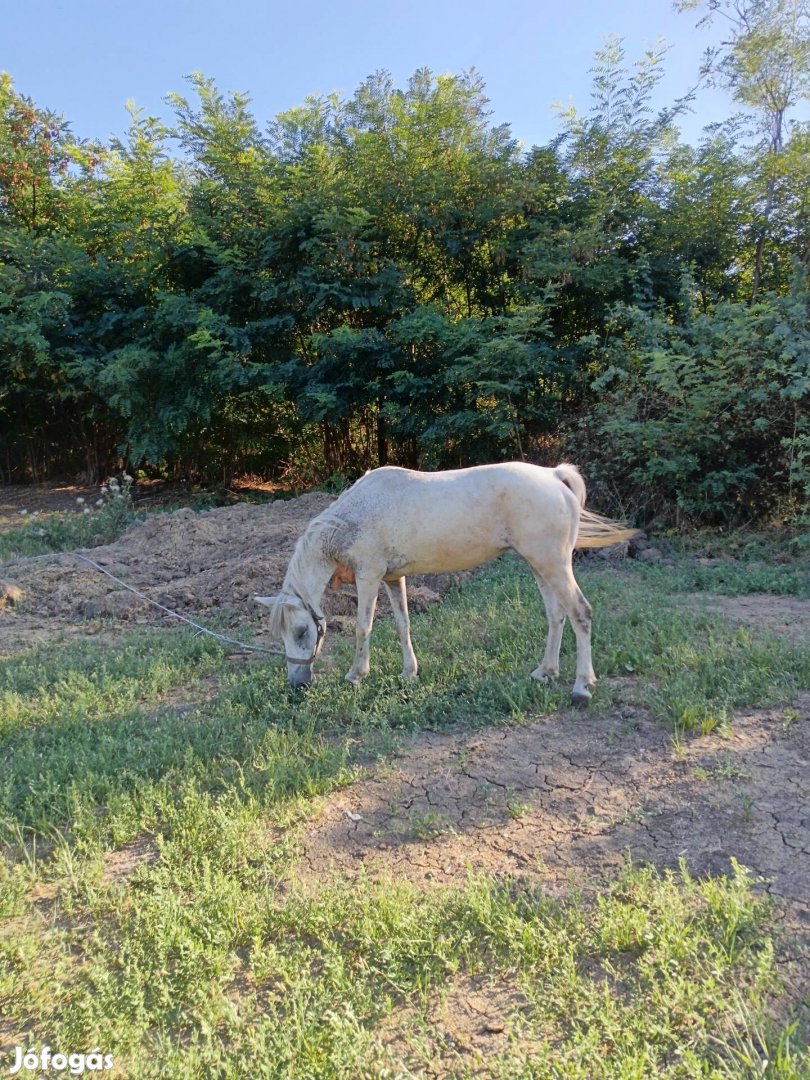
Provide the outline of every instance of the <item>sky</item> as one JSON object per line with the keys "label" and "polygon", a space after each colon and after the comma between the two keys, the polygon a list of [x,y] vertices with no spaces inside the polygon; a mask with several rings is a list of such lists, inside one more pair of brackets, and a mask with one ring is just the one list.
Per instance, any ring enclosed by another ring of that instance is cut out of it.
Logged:
{"label": "sky", "polygon": [[[662,36],[671,46],[655,106],[669,105],[696,83],[704,47],[719,37],[719,30],[697,30],[695,13],[677,15],[670,0],[470,0],[341,0],[142,0],[127,4],[109,0],[0,0],[0,69],[10,73],[19,92],[64,116],[78,137],[103,139],[124,134],[129,124],[125,104],[130,98],[148,114],[171,120],[172,112],[163,99],[171,91],[186,92],[185,76],[196,70],[214,78],[221,91],[246,91],[261,125],[310,96],[335,92],[347,98],[368,74],[387,69],[400,87],[417,68],[456,74],[473,67],[484,77],[494,123],[507,123],[525,147],[546,142],[560,130],[554,103],[589,111],[593,56],[611,34],[623,38],[629,63],[635,61]],[[730,116],[735,107],[725,92],[700,90],[694,113],[679,122],[684,140],[696,142],[704,125]]]}

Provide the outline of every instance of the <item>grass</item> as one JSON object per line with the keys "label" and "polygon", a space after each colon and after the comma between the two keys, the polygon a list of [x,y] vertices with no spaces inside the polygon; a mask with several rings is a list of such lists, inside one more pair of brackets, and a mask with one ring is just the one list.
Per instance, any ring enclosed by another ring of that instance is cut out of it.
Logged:
{"label": "grass", "polygon": [[675,557],[675,566],[648,564],[638,568],[654,588],[670,592],[705,592],[733,596],[754,593],[810,597],[810,532],[800,532],[790,535],[739,530],[731,533],[707,532],[665,539],[660,543],[667,554]]}
{"label": "grass", "polygon": [[0,982],[5,1012],[27,1019],[34,1012],[40,1037],[57,1046],[104,1046],[126,1074],[139,1077],[369,1077],[473,1074],[474,1058],[439,1021],[447,998],[476,980],[479,998],[490,999],[505,1032],[484,1074],[491,1077],[760,1076],[799,1078],[808,1061],[791,1042],[789,1031],[769,1021],[762,1006],[777,989],[768,905],[754,896],[745,871],[699,884],[688,875],[630,868],[593,906],[574,896],[554,903],[527,882],[473,876],[461,887],[438,887],[427,894],[404,882],[332,882],[313,895],[295,889],[280,898],[278,855],[255,845],[255,823],[247,813],[208,806],[204,816],[185,807],[180,835],[161,844],[160,862],[141,870],[127,887],[103,885],[86,874],[63,893],[60,919],[45,928],[35,916],[17,920],[15,938],[4,946],[5,976]]}
{"label": "grass", "polygon": [[131,478],[120,481],[116,479],[103,486],[98,501],[89,505],[83,497],[78,498],[76,510],[51,513],[42,516],[37,512],[21,515],[23,522],[0,531],[0,563],[38,556],[56,551],[65,551],[111,543],[120,536],[135,519],[131,493]]}
{"label": "grass", "polygon": [[[113,1052],[119,1075],[141,1078],[487,1076],[497,1080],[530,1077],[800,1077],[810,1075],[810,1060],[789,1025],[769,1020],[780,994],[774,961],[774,916],[743,871],[697,883],[685,867],[677,874],[632,867],[593,903],[576,896],[552,903],[532,881],[472,877],[462,886],[419,891],[407,883],[325,880],[307,891],[296,886],[299,830],[325,795],[389,752],[401,730],[525,722],[568,706],[574,649],[566,636],[561,686],[542,687],[525,678],[536,662],[540,605],[533,582],[514,560],[503,560],[413,625],[422,668],[417,686],[401,683],[399,646],[390,621],[375,628],[371,679],[357,689],[342,681],[352,647],[346,639],[332,640],[332,666],[305,695],[288,690],[278,661],[233,667],[215,644],[182,631],[141,629],[109,642],[55,643],[0,663],[0,1043]],[[602,678],[592,708],[611,708],[627,690],[617,676],[632,677],[632,693],[677,739],[726,723],[736,708],[789,703],[810,681],[810,653],[774,637],[753,635],[682,604],[680,577],[638,568],[622,576],[584,569],[579,576],[596,612],[595,657]],[[499,1016],[492,1054],[481,1064],[479,1043],[443,1025],[444,1009],[473,985]],[[146,842],[152,855],[121,875],[109,874],[109,853]],[[414,832],[427,844],[445,828],[439,815],[413,820]]]}

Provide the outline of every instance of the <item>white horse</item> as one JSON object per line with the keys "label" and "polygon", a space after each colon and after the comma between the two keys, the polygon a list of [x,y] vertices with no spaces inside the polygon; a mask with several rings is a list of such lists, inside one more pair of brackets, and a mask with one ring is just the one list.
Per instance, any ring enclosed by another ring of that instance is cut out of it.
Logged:
{"label": "white horse", "polygon": [[284,640],[289,684],[304,688],[312,683],[312,666],[323,642],[327,622],[320,603],[328,583],[355,582],[358,596],[355,661],[345,677],[354,684],[369,673],[370,635],[381,581],[388,593],[403,651],[403,677],[417,676],[417,662],[411,641],[405,579],[407,575],[458,571],[481,565],[512,549],[528,562],[544,602],[549,623],[544,658],[530,676],[544,682],[558,675],[560,646],[566,615],[576,635],[577,655],[573,702],[586,705],[595,679],[591,657],[591,606],[578,588],[572,568],[573,549],[608,546],[630,538],[636,532],[584,509],[586,489],[577,467],[564,463],[553,469],[517,462],[430,473],[385,466],[369,472],[343,493],[331,507],[312,520],[295,547],[279,596],[254,598],[271,609],[271,629]]}

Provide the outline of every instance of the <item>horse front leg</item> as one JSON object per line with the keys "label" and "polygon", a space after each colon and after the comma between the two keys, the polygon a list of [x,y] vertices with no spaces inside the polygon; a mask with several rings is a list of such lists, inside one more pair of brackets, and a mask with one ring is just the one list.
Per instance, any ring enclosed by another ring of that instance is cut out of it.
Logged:
{"label": "horse front leg", "polygon": [[370,666],[370,638],[376,607],[381,576],[365,576],[356,571],[356,584],[358,600],[356,628],[356,648],[354,664],[344,678],[355,684],[368,675]]}
{"label": "horse front leg", "polygon": [[407,679],[417,678],[418,666],[410,636],[410,628],[406,584],[405,578],[401,577],[392,583],[384,582],[385,587],[392,609],[403,652],[403,677]]}

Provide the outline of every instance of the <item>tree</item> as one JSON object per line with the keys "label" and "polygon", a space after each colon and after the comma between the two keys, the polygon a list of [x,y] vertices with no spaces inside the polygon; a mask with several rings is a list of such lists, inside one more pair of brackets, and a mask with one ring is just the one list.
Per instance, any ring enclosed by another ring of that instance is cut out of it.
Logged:
{"label": "tree", "polygon": [[[527,219],[520,261],[529,277],[529,290],[553,288],[558,298],[557,333],[569,343],[598,331],[611,304],[630,301],[646,288],[649,297],[673,289],[673,267],[665,260],[656,260],[656,236],[665,220],[662,166],[675,141],[674,118],[689,100],[689,96],[655,115],[649,105],[652,93],[662,75],[666,47],[660,43],[629,70],[621,42],[613,39],[596,56],[592,110],[584,116],[572,108],[562,114],[564,130],[551,146],[553,165],[545,152],[534,159],[545,164],[542,174],[534,170],[534,179],[546,187],[533,197],[537,210]],[[674,272],[675,283],[681,267]]]}
{"label": "tree", "polygon": [[790,168],[784,160],[786,122],[789,110],[810,96],[810,6],[806,0],[708,0],[679,0],[675,7],[683,12],[709,7],[700,24],[709,24],[715,18],[724,19],[730,35],[721,46],[707,52],[704,67],[716,84],[728,89],[741,105],[755,113],[761,131],[764,153],[759,164],[764,190],[755,242],[751,295],[755,297],[763,281],[766,247],[771,237],[771,225],[780,192]]}
{"label": "tree", "polygon": [[434,78],[426,68],[414,73],[405,90],[396,90],[388,73],[380,72],[366,80],[345,107],[336,137],[341,168],[353,186],[357,202],[374,217],[382,244],[406,270],[420,304],[438,304],[455,317],[497,313],[508,303],[508,285],[504,272],[505,239],[513,225],[519,175],[517,147],[506,125],[492,127],[482,79],[476,72]]}
{"label": "tree", "polygon": [[31,234],[40,236],[57,230],[61,225],[64,206],[62,184],[70,163],[73,143],[67,123],[55,113],[37,108],[33,102],[15,91],[11,77],[6,73],[0,73],[0,219],[4,224],[22,228]]}

